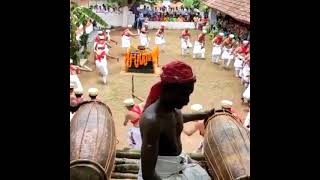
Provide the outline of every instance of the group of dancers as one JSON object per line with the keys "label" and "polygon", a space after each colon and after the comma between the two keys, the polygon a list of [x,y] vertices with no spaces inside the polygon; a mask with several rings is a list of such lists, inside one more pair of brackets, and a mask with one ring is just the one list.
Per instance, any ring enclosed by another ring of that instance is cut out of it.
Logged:
{"label": "group of dancers", "polygon": [[[144,22],[141,29],[139,31],[138,29],[138,34],[136,34],[131,31],[132,25],[128,25],[128,27],[123,31],[121,39],[123,51],[126,51],[131,45],[131,37],[134,37],[139,36],[140,44],[141,45],[147,47],[145,48],[149,48],[150,43],[150,39],[148,35],[148,22]],[[160,27],[156,33],[155,40],[155,45],[159,45],[161,50],[163,51],[166,42],[164,38],[164,33],[165,27],[163,23],[161,23]]]}

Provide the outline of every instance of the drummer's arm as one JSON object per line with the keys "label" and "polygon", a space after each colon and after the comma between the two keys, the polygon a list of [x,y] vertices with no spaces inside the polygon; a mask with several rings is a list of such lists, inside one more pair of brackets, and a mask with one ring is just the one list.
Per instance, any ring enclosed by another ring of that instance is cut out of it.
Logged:
{"label": "drummer's arm", "polygon": [[191,136],[192,135],[196,132],[197,132],[198,128],[196,126],[192,126],[194,127],[190,130],[187,130],[183,129],[183,131],[187,136]]}
{"label": "drummer's arm", "polygon": [[214,108],[209,111],[195,113],[189,114],[182,114],[183,118],[183,122],[186,123],[191,121],[200,120],[206,119],[213,115],[215,113],[215,109]]}

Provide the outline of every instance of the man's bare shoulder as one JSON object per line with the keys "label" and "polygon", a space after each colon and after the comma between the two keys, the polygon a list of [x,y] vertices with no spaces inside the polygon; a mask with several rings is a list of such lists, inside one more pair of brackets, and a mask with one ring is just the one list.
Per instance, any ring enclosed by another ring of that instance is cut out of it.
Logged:
{"label": "man's bare shoulder", "polygon": [[140,122],[141,121],[140,127],[141,125],[142,127],[147,125],[148,126],[156,126],[160,124],[160,121],[155,117],[157,117],[155,111],[153,106],[152,108],[152,105],[146,109],[142,115]]}

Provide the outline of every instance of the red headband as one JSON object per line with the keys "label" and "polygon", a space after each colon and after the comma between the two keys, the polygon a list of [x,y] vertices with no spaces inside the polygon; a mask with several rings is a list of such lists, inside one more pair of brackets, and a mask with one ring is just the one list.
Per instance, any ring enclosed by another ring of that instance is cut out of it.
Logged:
{"label": "red headband", "polygon": [[164,66],[162,69],[163,70],[160,76],[161,80],[157,83],[153,85],[151,89],[145,104],[144,110],[149,106],[155,102],[157,100],[158,100],[161,94],[161,84],[164,83],[164,84],[169,83],[169,84],[176,83],[182,83],[195,82],[197,78],[193,75],[192,68],[184,62],[176,60]]}

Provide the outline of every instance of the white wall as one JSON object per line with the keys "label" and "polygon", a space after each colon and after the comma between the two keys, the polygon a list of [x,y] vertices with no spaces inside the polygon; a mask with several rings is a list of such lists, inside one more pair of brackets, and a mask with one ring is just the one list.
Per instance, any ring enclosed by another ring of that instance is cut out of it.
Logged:
{"label": "white wall", "polygon": [[149,21],[148,24],[148,28],[151,29],[159,29],[161,25],[161,23],[164,24],[165,28],[168,29],[184,29],[186,28],[191,29],[195,29],[195,23],[193,22],[165,22],[153,21]]}
{"label": "white wall", "polygon": [[[97,13],[97,15],[98,15],[109,25],[118,27],[123,25],[123,14],[121,13],[122,14],[112,13]],[[134,22],[135,16],[133,15],[131,11],[130,10],[127,17],[128,23],[128,24],[132,24],[133,26]]]}

